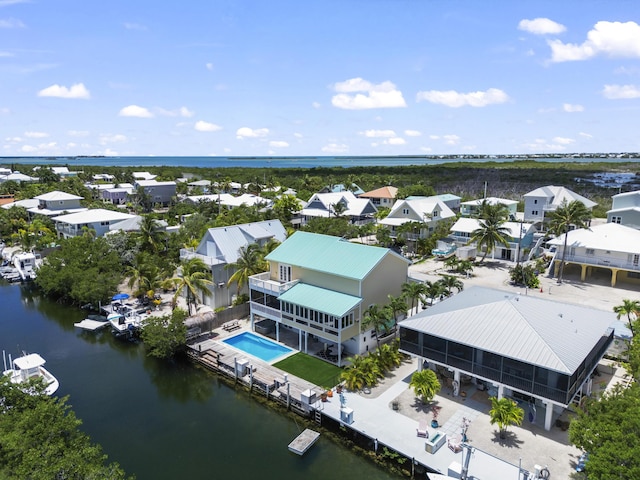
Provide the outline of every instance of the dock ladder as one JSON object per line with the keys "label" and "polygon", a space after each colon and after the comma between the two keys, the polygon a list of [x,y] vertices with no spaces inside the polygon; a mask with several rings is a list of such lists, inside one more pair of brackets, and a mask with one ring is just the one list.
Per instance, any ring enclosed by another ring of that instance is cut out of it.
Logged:
{"label": "dock ladder", "polygon": [[320,411],[321,410],[316,409],[314,410],[314,414],[315,422],[319,425],[321,425],[321,421],[322,415]]}

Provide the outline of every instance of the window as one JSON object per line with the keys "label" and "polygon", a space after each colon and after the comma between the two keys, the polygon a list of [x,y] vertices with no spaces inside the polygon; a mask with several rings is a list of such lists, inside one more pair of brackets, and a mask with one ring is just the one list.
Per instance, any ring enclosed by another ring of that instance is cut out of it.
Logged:
{"label": "window", "polygon": [[619,216],[612,216],[611,219],[611,223],[615,223],[620,224],[621,222],[621,217]]}
{"label": "window", "polygon": [[432,217],[437,217],[438,215],[438,211],[436,210],[434,210],[432,214]]}
{"label": "window", "polygon": [[587,248],[586,251],[586,255],[592,256],[595,255],[595,250],[593,249]]}
{"label": "window", "polygon": [[407,208],[403,208],[402,210],[402,214],[404,215],[408,215],[409,213],[409,209]]}
{"label": "window", "polygon": [[539,214],[537,210],[532,210],[531,214],[535,216],[537,216]]}
{"label": "window", "polygon": [[291,280],[291,265],[281,264],[279,266],[279,280],[283,282],[290,282]]}
{"label": "window", "polygon": [[537,204],[538,202],[538,200],[536,199],[534,199],[534,204]]}

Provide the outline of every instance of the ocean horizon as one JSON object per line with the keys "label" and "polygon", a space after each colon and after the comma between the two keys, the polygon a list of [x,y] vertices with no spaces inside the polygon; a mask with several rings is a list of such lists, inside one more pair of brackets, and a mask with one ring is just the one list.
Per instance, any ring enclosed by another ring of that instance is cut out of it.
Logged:
{"label": "ocean horizon", "polygon": [[635,153],[633,157],[622,157],[597,154],[583,154],[586,156],[529,156],[525,155],[473,156],[428,156],[424,155],[408,156],[313,156],[287,157],[228,157],[196,156],[104,156],[18,157],[0,157],[0,165],[9,166],[13,164],[32,165],[89,166],[122,167],[156,167],[161,166],[203,168],[333,168],[341,167],[345,168],[375,166],[388,166],[433,165],[451,163],[480,163],[495,162],[504,163],[529,160],[539,162],[562,163],[591,163],[595,162],[618,163],[636,162],[640,160]]}

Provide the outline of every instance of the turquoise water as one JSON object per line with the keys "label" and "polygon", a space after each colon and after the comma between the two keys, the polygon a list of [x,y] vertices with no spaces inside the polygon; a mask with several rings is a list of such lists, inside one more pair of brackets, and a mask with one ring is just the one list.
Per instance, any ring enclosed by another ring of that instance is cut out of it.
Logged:
{"label": "turquoise water", "polygon": [[185,361],[163,362],[147,356],[143,345],[116,339],[108,330],[94,333],[77,330],[72,325],[85,317],[81,310],[58,304],[40,296],[27,287],[0,283],[0,348],[14,355],[22,350],[41,354],[47,362],[46,366],[58,379],[61,384],[56,396],[69,395],[69,402],[83,423],[81,428],[103,447],[110,461],[118,461],[128,474],[135,474],[138,480],[221,478],[234,480],[247,478],[320,480],[332,476],[354,475],[372,480],[389,480],[395,478],[363,459],[327,440],[324,435],[302,458],[288,451],[287,445],[305,428],[300,419],[288,418],[261,405],[243,390],[231,388],[212,374]]}
{"label": "turquoise water", "polygon": [[292,350],[269,340],[249,332],[245,332],[233,337],[223,340],[223,342],[245,352],[262,360],[268,362],[285,354],[292,352]]}
{"label": "turquoise water", "polygon": [[[114,166],[125,167],[129,166],[152,167],[158,166],[220,168],[232,167],[253,168],[306,168],[329,167],[400,166],[413,165],[433,165],[445,163],[468,162],[477,163],[490,162],[509,162],[531,158],[525,156],[511,157],[507,156],[494,158],[448,158],[417,156],[394,156],[390,157],[356,156],[280,157],[194,157],[190,156],[180,157],[24,157],[0,157],[0,165],[22,164],[39,165],[68,165],[72,171],[74,166],[94,165],[99,166]],[[624,159],[614,158],[574,158],[536,157],[535,160],[541,162],[631,162],[639,160],[635,158]]]}

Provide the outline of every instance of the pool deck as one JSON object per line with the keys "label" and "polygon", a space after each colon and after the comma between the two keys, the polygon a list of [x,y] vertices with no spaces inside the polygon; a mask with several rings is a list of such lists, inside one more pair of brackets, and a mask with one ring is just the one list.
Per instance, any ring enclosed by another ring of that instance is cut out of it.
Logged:
{"label": "pool deck", "polygon": [[[539,423],[544,419],[544,412],[538,409],[538,422],[531,424],[525,419],[521,427],[510,427],[506,439],[500,439],[495,427],[490,425],[488,412],[490,408],[487,392],[469,390],[468,398],[454,397],[446,385],[434,400],[441,408],[439,419],[441,425],[436,431],[446,434],[446,441],[434,454],[426,451],[426,438],[418,437],[416,430],[420,421],[431,421],[431,414],[418,402],[409,386],[410,378],[418,363],[415,359],[403,364],[368,393],[342,390],[345,406],[351,410],[352,423],[345,423],[339,397],[336,393],[325,402],[317,401],[310,406],[323,417],[329,417],[372,439],[373,448],[386,446],[423,465],[444,474],[450,473],[454,477],[464,463],[470,448],[468,478],[525,480],[524,471],[533,472],[535,465],[548,466],[553,478],[568,478],[580,453],[576,448],[569,444],[567,432],[554,426],[548,433]],[[220,332],[211,338],[204,337],[189,347],[212,362],[227,365],[227,371],[232,370],[237,360],[248,359],[249,373],[242,379],[245,384],[256,381],[273,386],[270,395],[281,400],[288,394],[291,399],[300,400],[302,393],[310,390],[319,397],[324,388],[284,372],[261,360],[228,346],[220,340],[250,329],[247,321],[242,329],[232,333]],[[463,417],[472,421],[468,431],[468,442],[462,450],[455,453],[448,445],[447,440],[459,441]],[[432,438],[437,432],[428,426],[427,438]],[[395,411],[391,402],[399,404],[399,408]]]}

